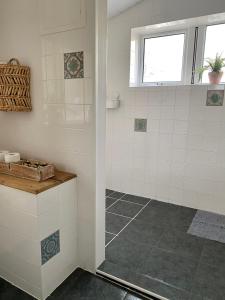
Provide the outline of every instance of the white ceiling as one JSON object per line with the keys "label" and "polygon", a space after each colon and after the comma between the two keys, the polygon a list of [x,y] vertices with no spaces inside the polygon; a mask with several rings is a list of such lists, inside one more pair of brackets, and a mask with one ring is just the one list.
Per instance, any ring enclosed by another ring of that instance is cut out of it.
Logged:
{"label": "white ceiling", "polygon": [[124,11],[133,6],[139,2],[143,1],[141,0],[108,0],[108,16],[109,18],[117,15]]}

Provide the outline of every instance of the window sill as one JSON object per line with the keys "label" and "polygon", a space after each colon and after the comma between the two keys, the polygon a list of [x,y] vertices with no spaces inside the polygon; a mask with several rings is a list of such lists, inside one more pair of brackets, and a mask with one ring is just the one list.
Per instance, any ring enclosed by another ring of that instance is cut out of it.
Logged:
{"label": "window sill", "polygon": [[218,89],[220,90],[225,88],[225,83],[222,83],[215,85],[207,83],[203,83],[189,84],[176,84],[178,83],[170,84],[165,84],[167,83],[160,85],[131,85],[128,87],[133,88],[142,88],[147,89],[155,88],[172,87],[192,87],[196,86],[203,87],[201,86],[206,87],[214,89]]}

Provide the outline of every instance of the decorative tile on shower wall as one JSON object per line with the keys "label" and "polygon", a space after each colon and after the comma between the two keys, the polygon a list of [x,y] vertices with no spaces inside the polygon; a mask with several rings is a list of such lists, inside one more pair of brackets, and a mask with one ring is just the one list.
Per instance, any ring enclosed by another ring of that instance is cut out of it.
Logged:
{"label": "decorative tile on shower wall", "polygon": [[134,130],[137,132],[146,132],[147,130],[147,119],[135,119]]}
{"label": "decorative tile on shower wall", "polygon": [[206,105],[209,106],[221,106],[223,105],[224,95],[224,90],[208,90],[207,95],[207,100]]}
{"label": "decorative tile on shower wall", "polygon": [[41,241],[41,253],[42,265],[43,265],[47,262],[53,257],[60,252],[60,234],[59,230],[57,231]]}
{"label": "decorative tile on shower wall", "polygon": [[71,79],[80,78],[84,78],[84,54],[82,50],[81,52],[65,53],[64,56],[64,79]]}

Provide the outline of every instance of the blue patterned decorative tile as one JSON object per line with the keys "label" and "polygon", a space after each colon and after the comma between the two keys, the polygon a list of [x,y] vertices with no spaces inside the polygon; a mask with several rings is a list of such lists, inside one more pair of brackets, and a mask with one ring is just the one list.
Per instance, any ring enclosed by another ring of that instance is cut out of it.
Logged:
{"label": "blue patterned decorative tile", "polygon": [[57,231],[41,241],[41,251],[42,265],[43,265],[53,257],[60,252],[60,232],[59,230]]}
{"label": "blue patterned decorative tile", "polygon": [[147,119],[135,119],[134,130],[137,132],[146,132],[147,130]]}
{"label": "blue patterned decorative tile", "polygon": [[206,105],[209,106],[221,106],[223,105],[224,97],[224,90],[208,90],[207,95],[207,101]]}
{"label": "blue patterned decorative tile", "polygon": [[84,54],[82,50],[81,52],[65,53],[64,56],[64,79],[85,78],[84,77]]}

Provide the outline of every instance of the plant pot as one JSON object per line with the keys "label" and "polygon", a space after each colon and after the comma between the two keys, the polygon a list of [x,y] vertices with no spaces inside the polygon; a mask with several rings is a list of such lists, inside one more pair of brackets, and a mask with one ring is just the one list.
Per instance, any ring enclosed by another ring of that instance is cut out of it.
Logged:
{"label": "plant pot", "polygon": [[219,84],[221,81],[223,74],[223,72],[216,72],[212,71],[214,72],[209,72],[208,75],[210,84]]}

